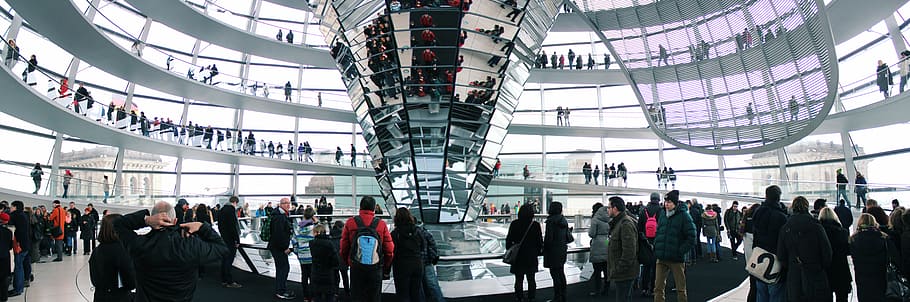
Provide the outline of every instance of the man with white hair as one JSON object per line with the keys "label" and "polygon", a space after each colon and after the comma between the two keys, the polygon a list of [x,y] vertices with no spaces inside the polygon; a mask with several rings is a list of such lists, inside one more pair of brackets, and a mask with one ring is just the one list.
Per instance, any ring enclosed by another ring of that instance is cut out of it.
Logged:
{"label": "man with white hair", "polygon": [[[197,222],[190,222],[176,225],[176,215],[173,205],[162,201],[155,204],[151,211],[141,210],[124,216],[115,222],[115,229],[121,241],[129,252],[136,270],[137,301],[191,301],[196,287],[199,265],[220,261],[227,252],[227,248],[219,235],[213,231],[210,225]],[[134,231],[151,226],[151,231],[144,235],[139,235]]]}

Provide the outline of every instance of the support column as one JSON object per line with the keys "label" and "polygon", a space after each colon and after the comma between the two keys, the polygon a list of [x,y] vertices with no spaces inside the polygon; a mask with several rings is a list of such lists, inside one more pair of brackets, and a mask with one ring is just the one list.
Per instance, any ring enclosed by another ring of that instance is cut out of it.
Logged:
{"label": "support column", "polygon": [[896,19],[892,13],[892,15],[884,19],[887,28],[893,45],[899,58],[901,52],[907,49],[907,45],[905,40],[900,30],[900,27]]}
{"label": "support column", "polygon": [[665,159],[664,154],[664,142],[663,140],[658,138],[657,140],[658,146],[659,166],[659,168],[662,168],[666,167]]}
{"label": "support column", "polygon": [[180,156],[177,158],[176,169],[176,180],[174,192],[176,199],[180,199],[182,195],[181,188],[183,162],[183,158],[184,157]]}
{"label": "support column", "polygon": [[[605,167],[606,160],[606,156],[605,154],[606,150],[605,138],[602,136],[599,137],[600,145],[600,162],[598,165],[604,167],[598,180],[594,181],[597,182],[603,180],[603,185],[606,186],[607,184],[607,179],[603,176],[607,175],[606,166]],[[605,126],[603,113],[601,85],[597,85],[596,90],[596,94],[598,111],[599,127],[603,128]],[[608,201],[607,197],[607,193],[601,193],[601,202],[606,205]],[[593,37],[592,40],[592,47],[591,49],[593,53]]]}
{"label": "support column", "polygon": [[790,194],[790,188],[793,186],[790,186],[789,177],[787,170],[788,158],[786,154],[786,150],[782,147],[777,150],[778,163],[779,171],[779,181],[778,181],[784,196]]}
{"label": "support column", "polygon": [[[152,18],[146,18],[145,23],[140,33],[138,41],[138,48],[140,52],[144,49],[145,45],[152,22]],[[128,113],[132,112],[132,101],[135,89],[135,83],[129,81],[127,89],[127,95],[126,99],[124,103],[124,107],[127,112]]]}
{"label": "support column", "polygon": [[[547,159],[546,136],[541,136],[541,169],[539,173],[541,181],[546,181],[548,180],[546,168]],[[541,118],[541,125],[546,125],[545,93],[545,90],[541,84],[540,88]],[[546,192],[545,188],[542,187],[540,188],[541,192],[541,212],[546,213],[547,211]],[[532,170],[532,175],[534,174]]]}
{"label": "support column", "polygon": [[57,184],[59,183],[61,179],[59,171],[59,166],[61,154],[62,145],[63,141],[62,133],[56,131],[55,138],[55,142],[53,146],[53,150],[51,162],[51,172],[48,178],[48,196],[54,197],[58,196]]}
{"label": "support column", "polygon": [[717,157],[718,161],[718,175],[719,179],[720,193],[726,193],[728,192],[728,188],[725,177],[725,161],[722,155],[718,155]]}
{"label": "support column", "polygon": [[[7,41],[11,39],[15,40],[17,37],[22,24],[23,20],[21,16],[16,13],[13,17],[6,36]],[[9,50],[9,46],[3,47],[3,55],[5,59],[6,54]]]}
{"label": "support column", "polygon": [[[844,131],[841,132],[842,146],[842,151],[844,155],[845,166],[846,175],[849,183],[847,187],[848,193],[851,188],[854,188],[854,183],[856,176],[856,167],[854,163],[854,150],[852,140],[848,132]],[[836,184],[825,184],[825,188],[836,188]],[[857,200],[854,199],[850,202],[854,205],[856,205]],[[836,173],[833,171],[825,171],[822,173]],[[836,192],[834,197],[836,198]],[[836,199],[834,202],[838,202]]]}
{"label": "support column", "polygon": [[[124,195],[123,188],[123,172],[125,149],[121,148],[118,148],[118,152],[115,158],[115,170],[116,172],[114,182],[114,193],[113,195],[117,201],[122,203]],[[178,186],[179,184],[179,170],[178,172]]]}

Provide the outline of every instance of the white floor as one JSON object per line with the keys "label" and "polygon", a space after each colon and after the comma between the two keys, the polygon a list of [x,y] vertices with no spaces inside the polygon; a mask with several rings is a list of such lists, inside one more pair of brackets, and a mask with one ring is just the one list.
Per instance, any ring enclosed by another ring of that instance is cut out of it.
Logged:
{"label": "white floor", "polygon": [[70,301],[93,301],[93,290],[90,279],[88,264],[89,256],[83,256],[81,252],[75,256],[64,256],[64,261],[56,262],[36,263],[32,265],[35,281],[25,290],[24,294],[16,297],[10,298],[9,301],[51,302]]}

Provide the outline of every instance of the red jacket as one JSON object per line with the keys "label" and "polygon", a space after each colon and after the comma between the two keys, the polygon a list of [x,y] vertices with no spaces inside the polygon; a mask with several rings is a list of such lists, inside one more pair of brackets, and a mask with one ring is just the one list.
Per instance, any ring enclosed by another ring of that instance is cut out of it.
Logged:
{"label": "red jacket", "polygon": [[66,218],[69,213],[64,210],[62,206],[55,206],[52,211],[50,218],[53,224],[53,227],[61,228],[61,235],[54,238],[54,239],[59,240],[64,240],[64,227],[66,223]]}
{"label": "red jacket", "polygon": [[[387,225],[384,221],[380,220],[376,229],[381,238],[380,238],[384,255],[383,260],[383,264],[386,269],[390,268],[393,259],[394,245]],[[357,230],[357,225],[353,217],[347,220],[343,229],[340,245],[340,253],[342,258],[349,266],[351,265],[350,256],[350,249],[352,240]],[[368,210],[360,210],[359,215],[365,225],[369,226],[375,216],[374,211]]]}

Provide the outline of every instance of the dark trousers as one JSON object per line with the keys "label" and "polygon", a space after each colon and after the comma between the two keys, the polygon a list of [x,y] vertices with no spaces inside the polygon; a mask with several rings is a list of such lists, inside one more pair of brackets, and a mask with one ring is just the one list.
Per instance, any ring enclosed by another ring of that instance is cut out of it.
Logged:
{"label": "dark trousers", "polygon": [[599,294],[606,294],[609,288],[609,284],[607,268],[607,262],[603,262],[601,263],[594,263],[592,264],[594,272],[590,281],[592,285],[592,292]]}
{"label": "dark trousers", "polygon": [[287,293],[287,280],[290,268],[289,265],[288,255],[282,250],[276,250],[270,249],[270,252],[274,260],[276,270],[275,285],[275,293],[280,294]]}
{"label": "dark trousers", "polygon": [[654,289],[656,262],[651,262],[646,264],[642,265],[642,272],[640,278],[640,289],[647,292],[652,293]]}
{"label": "dark trousers", "polygon": [[[346,293],[350,294],[350,283],[349,279],[348,270],[347,268],[345,268],[337,270],[337,274],[341,277],[337,279],[340,283],[341,282]],[[336,286],[337,288],[337,283]]]}
{"label": "dark trousers", "polygon": [[[94,239],[90,238],[84,238],[83,241],[83,246],[84,254],[90,254],[92,253],[93,245],[91,244]],[[74,248],[74,254],[75,252],[75,246]]]}
{"label": "dark trousers", "polygon": [[62,239],[60,240],[54,239],[54,252],[56,253],[57,257],[56,259],[62,259],[63,255],[64,240]]}
{"label": "dark trousers", "polygon": [[696,239],[695,254],[697,258],[701,258],[703,255],[701,240],[701,236],[702,230],[701,228],[696,228]]}
{"label": "dark trousers", "polygon": [[0,260],[0,290],[0,301],[7,301],[9,293],[7,289],[9,288],[10,276],[11,269],[10,268],[10,261],[9,257],[2,257]]}
{"label": "dark trousers", "polygon": [[381,294],[382,270],[363,270],[352,267],[351,270],[350,280],[351,290],[351,297],[353,301],[364,302],[381,302]]}
{"label": "dark trousers", "polygon": [[631,298],[632,286],[634,282],[634,279],[628,279],[630,280],[613,281],[616,286],[615,299],[614,301],[619,302],[632,302]]}
{"label": "dark trousers", "polygon": [[564,265],[552,265],[556,267],[549,268],[549,272],[552,279],[553,284],[554,296],[554,301],[566,301],[566,296],[567,282],[564,269]]}
{"label": "dark trousers", "polygon": [[535,278],[534,273],[529,273],[527,274],[515,274],[515,282],[514,286],[515,294],[518,299],[524,299],[523,295],[523,291],[524,279],[527,279],[528,285],[528,290],[527,299],[534,299],[536,296],[536,282]]}
{"label": "dark trousers", "polygon": [[312,264],[300,264],[301,270],[301,279],[300,284],[301,282],[303,296],[305,299],[309,299],[312,297],[309,285],[311,281],[312,271]]}
{"label": "dark trousers", "polygon": [[734,236],[729,236],[731,241],[731,249],[732,257],[736,257],[737,256],[737,252],[736,251],[740,245],[741,245],[743,240],[741,236],[737,235],[732,235]]}
{"label": "dark trousers", "polygon": [[229,252],[224,255],[221,264],[221,279],[223,283],[233,283],[234,281],[232,276],[233,262],[236,256],[237,250],[234,243],[230,242],[225,242]]}
{"label": "dark trousers", "polygon": [[133,300],[130,297],[130,291],[125,289],[106,290],[96,289],[94,293],[94,301],[126,302]]}
{"label": "dark trousers", "polygon": [[424,296],[422,292],[423,268],[422,264],[418,259],[417,263],[413,263],[413,261],[407,261],[410,262],[393,266],[394,279],[394,283],[396,291],[396,300],[408,302],[417,301],[424,301]]}

